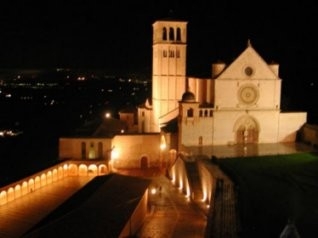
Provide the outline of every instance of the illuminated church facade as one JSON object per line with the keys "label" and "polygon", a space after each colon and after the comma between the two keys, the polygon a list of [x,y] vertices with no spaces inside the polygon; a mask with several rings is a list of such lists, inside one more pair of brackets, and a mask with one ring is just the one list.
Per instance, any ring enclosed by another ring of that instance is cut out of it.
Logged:
{"label": "illuminated church facade", "polygon": [[187,22],[172,20],[157,20],[153,25],[152,97],[147,99],[145,103],[137,108],[137,112],[123,111],[119,112],[120,118],[117,125],[115,118],[105,118],[97,130],[87,134],[61,138],[59,140],[59,156],[61,160],[67,159],[87,161],[104,160],[109,164],[109,169],[124,168],[144,168],[173,163],[178,152],[188,152],[187,147],[205,148],[216,145],[257,144],[288,142],[295,142],[298,131],[307,121],[307,112],[282,112],[280,108],[282,81],[279,75],[279,65],[266,63],[249,42],[245,50],[229,65],[219,62],[212,65],[211,78],[202,78],[186,77]]}
{"label": "illuminated church facade", "polygon": [[279,65],[266,63],[249,42],[245,50],[229,65],[220,62],[213,64],[211,78],[206,79],[200,78],[186,77],[187,22],[170,20],[158,20],[153,25],[153,61],[152,84],[152,100],[146,102],[145,106],[138,109],[138,129],[139,133],[159,132],[173,121],[177,121],[178,147],[186,146],[221,145],[252,143],[266,143],[295,142],[297,131],[307,122],[307,112],[282,112],[280,106],[282,81],[279,75]]}

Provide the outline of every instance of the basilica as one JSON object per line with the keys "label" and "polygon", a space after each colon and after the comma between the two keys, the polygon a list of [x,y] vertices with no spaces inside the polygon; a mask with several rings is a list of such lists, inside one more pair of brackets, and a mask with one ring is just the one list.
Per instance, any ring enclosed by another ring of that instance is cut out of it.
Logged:
{"label": "basilica", "polygon": [[202,78],[190,77],[186,76],[187,48],[187,21],[166,19],[153,22],[152,91],[152,96],[133,111],[122,110],[117,125],[115,120],[111,118],[105,118],[102,124],[96,130],[84,135],[79,135],[69,138],[59,138],[59,159],[91,160],[100,159],[108,161],[110,169],[123,168],[139,168],[156,166],[174,161],[176,155],[189,147],[203,147],[225,145],[278,143],[294,142],[298,132],[307,121],[307,112],[282,112],[280,107],[281,99],[282,80],[279,76],[279,65],[275,63],[267,63],[254,48],[251,42],[247,41],[246,48],[229,64],[218,62],[211,64],[211,78]]}
{"label": "basilica", "polygon": [[294,113],[282,112],[280,108],[282,80],[279,76],[279,64],[267,64],[248,40],[246,49],[230,64],[219,62],[212,64],[211,78],[207,79],[186,77],[187,22],[167,20],[161,20],[153,23],[153,61],[152,84],[152,104],[139,109],[138,118],[139,132],[160,132],[162,128],[175,120],[177,121],[178,144],[186,146],[219,145],[246,143],[267,143],[290,142],[295,141],[297,131],[306,123],[307,113],[303,112]]}

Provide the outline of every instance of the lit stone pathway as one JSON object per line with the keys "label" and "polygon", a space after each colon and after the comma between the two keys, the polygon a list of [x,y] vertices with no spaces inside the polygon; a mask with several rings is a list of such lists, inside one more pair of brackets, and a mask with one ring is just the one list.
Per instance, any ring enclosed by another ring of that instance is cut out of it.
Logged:
{"label": "lit stone pathway", "polygon": [[[157,194],[149,194],[150,212],[145,221],[143,226],[137,235],[137,237],[144,238],[186,238],[203,238],[204,236],[206,224],[206,216],[193,204],[176,188],[171,183],[168,179],[163,176],[156,178],[151,186],[157,188]],[[159,190],[161,185],[161,193]]]}

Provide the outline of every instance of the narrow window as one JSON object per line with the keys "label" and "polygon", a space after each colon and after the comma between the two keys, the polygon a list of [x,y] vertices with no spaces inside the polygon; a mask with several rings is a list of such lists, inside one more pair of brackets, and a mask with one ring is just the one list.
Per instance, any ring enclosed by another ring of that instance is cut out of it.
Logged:
{"label": "narrow window", "polygon": [[170,26],[169,33],[169,40],[174,41],[174,29],[171,27]]}
{"label": "narrow window", "polygon": [[81,153],[82,159],[86,159],[86,144],[87,143],[83,142],[81,144]]}
{"label": "narrow window", "polygon": [[99,142],[98,145],[98,157],[99,159],[103,159],[103,146],[102,142]]}
{"label": "narrow window", "polygon": [[201,109],[199,112],[199,117],[202,117],[203,115],[203,113]]}
{"label": "narrow window", "polygon": [[187,110],[187,117],[193,117],[193,109],[191,108]]}
{"label": "narrow window", "polygon": [[167,29],[164,27],[162,32],[163,36],[162,34],[162,38],[165,42],[167,39]]}
{"label": "narrow window", "polygon": [[92,143],[91,141],[90,145],[88,157],[90,159],[95,159],[96,157],[95,149],[93,141]]}
{"label": "narrow window", "polygon": [[177,41],[181,41],[181,30],[178,26],[177,30],[177,34],[176,39]]}
{"label": "narrow window", "polygon": [[180,58],[180,51],[178,49],[176,52],[176,58]]}

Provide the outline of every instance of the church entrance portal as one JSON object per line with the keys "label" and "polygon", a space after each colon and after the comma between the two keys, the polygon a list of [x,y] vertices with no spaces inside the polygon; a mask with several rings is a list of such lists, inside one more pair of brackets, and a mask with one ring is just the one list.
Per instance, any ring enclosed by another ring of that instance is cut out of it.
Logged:
{"label": "church entrance portal", "polygon": [[252,118],[248,116],[245,116],[237,121],[235,128],[236,136],[236,140],[237,144],[243,144],[256,143],[258,142],[258,138],[259,130],[258,126],[255,120]]}

